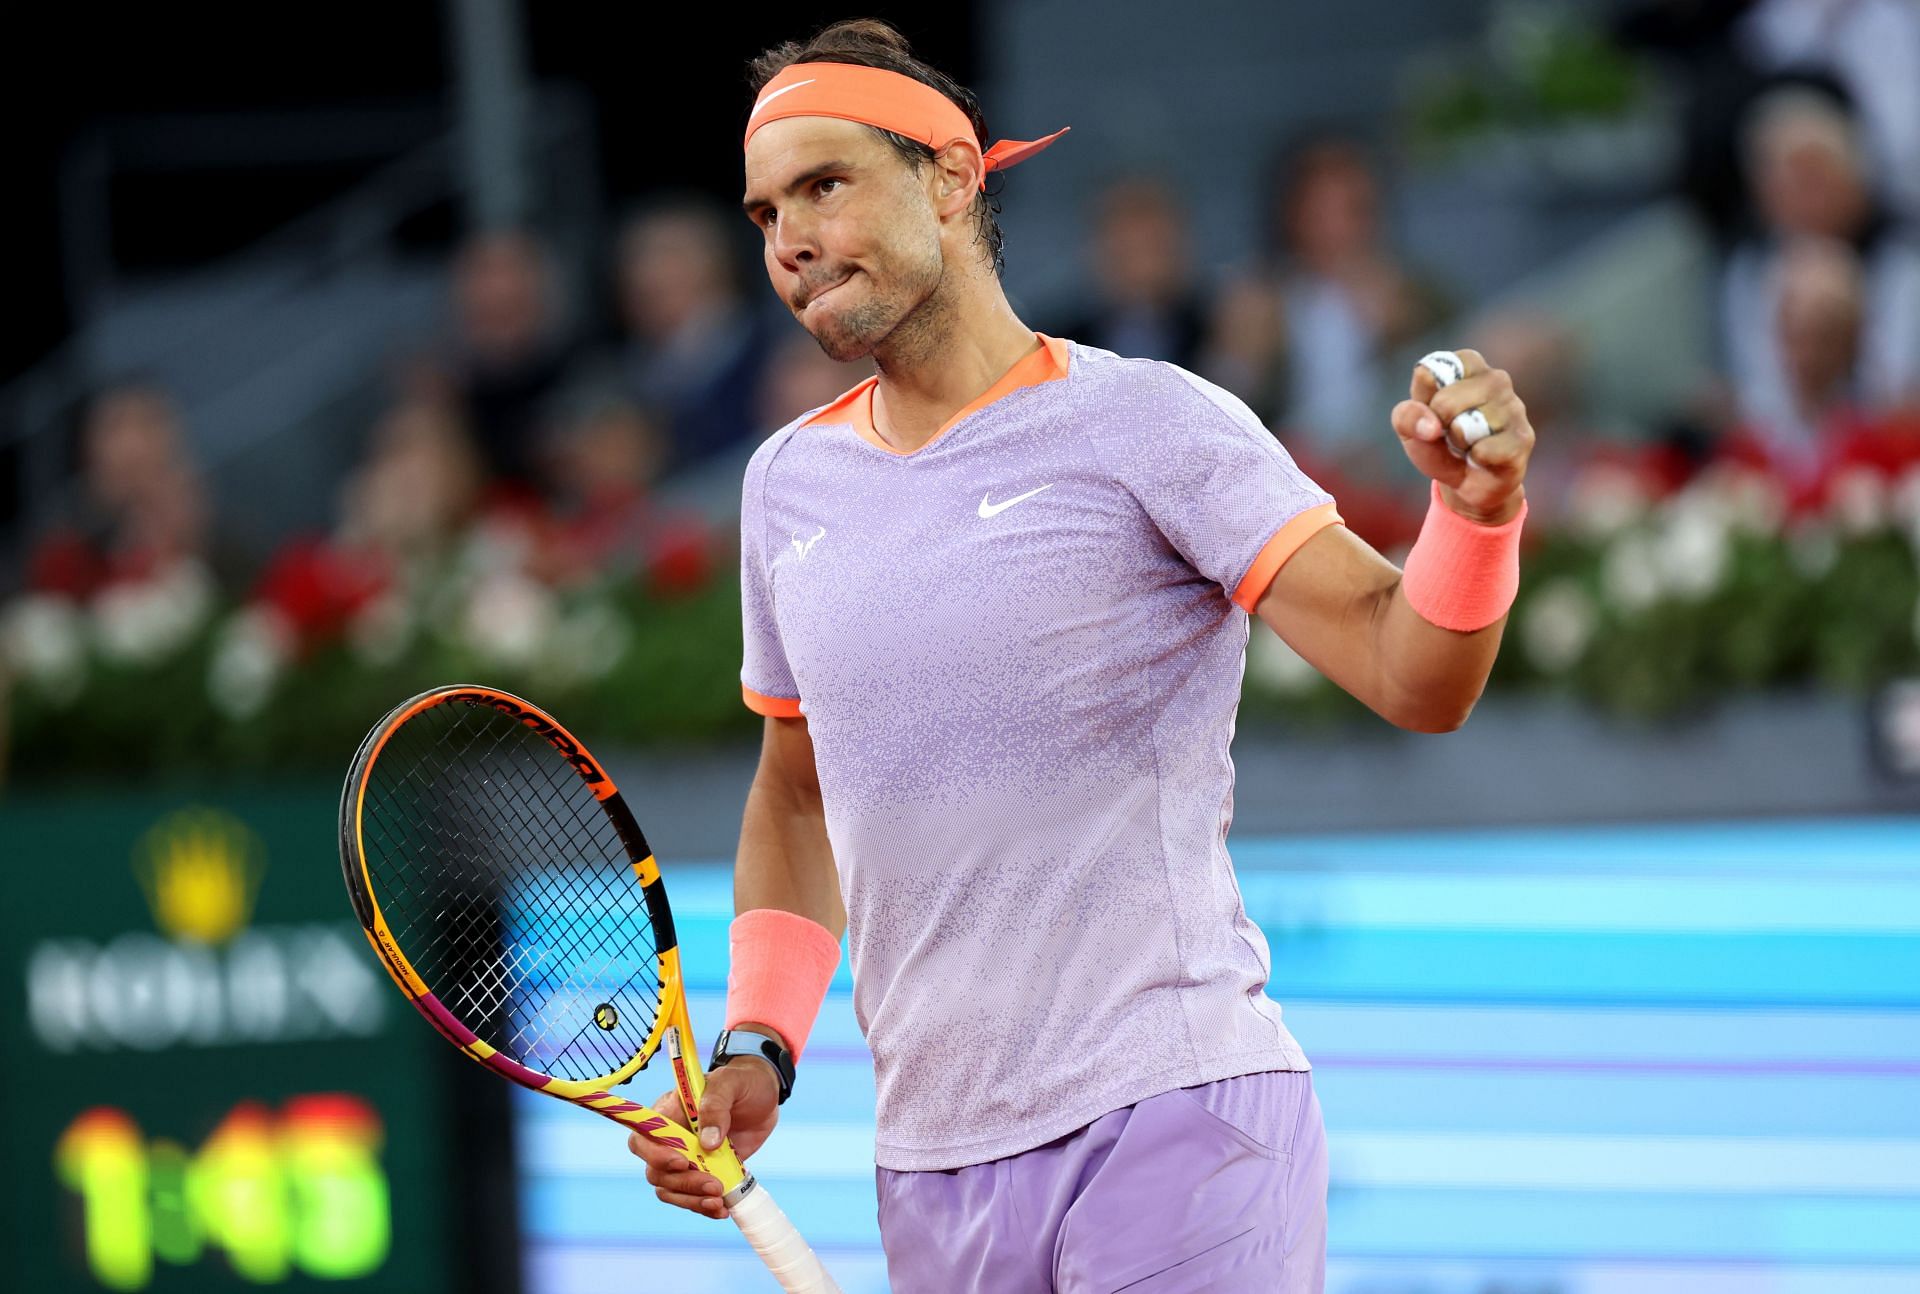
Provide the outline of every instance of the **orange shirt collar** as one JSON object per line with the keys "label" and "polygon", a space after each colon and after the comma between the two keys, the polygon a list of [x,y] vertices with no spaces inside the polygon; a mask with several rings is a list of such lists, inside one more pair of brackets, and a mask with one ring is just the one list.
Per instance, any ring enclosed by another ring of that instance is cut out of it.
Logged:
{"label": "orange shirt collar", "polygon": [[[1017,390],[1064,378],[1068,375],[1068,347],[1064,340],[1036,333],[1042,347],[1019,360],[987,391],[953,415],[921,448],[931,445],[959,422]],[[869,443],[889,453],[902,456],[914,451],[901,451],[886,443],[875,429],[873,421],[873,395],[878,379],[874,377],[865,380],[807,419],[801,426],[848,424]]]}

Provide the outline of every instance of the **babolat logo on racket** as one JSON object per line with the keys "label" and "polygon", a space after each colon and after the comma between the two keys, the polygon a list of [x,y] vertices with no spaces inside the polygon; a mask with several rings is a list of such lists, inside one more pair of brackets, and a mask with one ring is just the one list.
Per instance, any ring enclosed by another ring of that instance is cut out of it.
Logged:
{"label": "babolat logo on racket", "polygon": [[469,700],[468,704],[485,704],[499,712],[515,718],[547,740],[580,775],[589,784],[602,784],[608,779],[595,762],[573,739],[542,716],[532,712],[504,697],[491,696],[482,701]]}

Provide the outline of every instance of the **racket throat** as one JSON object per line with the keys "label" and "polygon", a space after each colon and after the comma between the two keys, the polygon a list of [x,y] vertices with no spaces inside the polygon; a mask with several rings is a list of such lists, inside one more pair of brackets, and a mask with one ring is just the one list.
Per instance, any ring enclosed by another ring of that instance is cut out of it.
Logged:
{"label": "racket throat", "polygon": [[699,1109],[701,1094],[697,1089],[693,1070],[684,1051],[684,1042],[680,1027],[674,1024],[667,1029],[663,1040],[671,1062],[675,1085],[688,1128],[697,1134],[700,1130]]}

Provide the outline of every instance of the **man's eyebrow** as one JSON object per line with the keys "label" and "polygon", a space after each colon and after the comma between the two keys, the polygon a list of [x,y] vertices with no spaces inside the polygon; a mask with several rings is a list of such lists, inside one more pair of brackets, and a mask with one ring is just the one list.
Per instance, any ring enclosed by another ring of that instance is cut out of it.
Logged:
{"label": "man's eyebrow", "polygon": [[[782,192],[791,193],[831,172],[846,172],[854,169],[852,163],[840,160],[835,160],[818,165],[799,175],[786,185]],[[742,210],[749,216],[771,204],[767,198],[750,194],[743,199]]]}

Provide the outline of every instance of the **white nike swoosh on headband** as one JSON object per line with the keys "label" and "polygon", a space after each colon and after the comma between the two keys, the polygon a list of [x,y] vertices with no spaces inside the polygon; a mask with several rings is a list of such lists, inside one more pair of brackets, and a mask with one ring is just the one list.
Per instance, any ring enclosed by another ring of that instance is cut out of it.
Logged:
{"label": "white nike swoosh on headband", "polygon": [[769,103],[786,93],[814,83],[816,79],[809,79],[794,83],[770,94],[761,99],[750,115],[750,119],[758,115]]}

